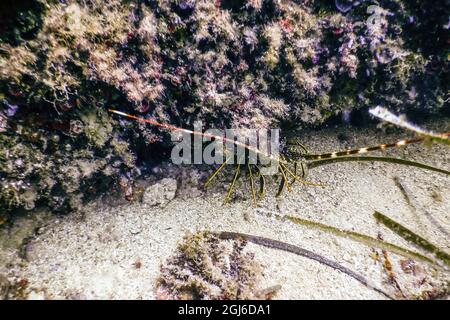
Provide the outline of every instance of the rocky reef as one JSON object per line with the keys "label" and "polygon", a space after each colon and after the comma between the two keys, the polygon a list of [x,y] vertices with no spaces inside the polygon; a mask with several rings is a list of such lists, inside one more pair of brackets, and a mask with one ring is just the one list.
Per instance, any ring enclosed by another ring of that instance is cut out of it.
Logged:
{"label": "rocky reef", "polygon": [[383,105],[396,112],[438,114],[448,111],[446,84],[448,80],[448,1],[391,0],[371,1],[331,0],[277,1],[273,0],[225,1],[202,0],[156,1],[86,0],[44,1],[7,1],[0,6],[0,215],[17,208],[31,209],[40,203],[62,212],[78,208],[88,196],[109,189],[114,181],[131,180],[139,174],[137,164],[156,157],[162,146],[170,146],[170,135],[155,128],[115,118],[105,111],[110,107],[188,128],[197,120],[202,120],[205,127],[223,128],[228,127],[264,128],[282,123],[298,126],[320,125],[331,117],[376,105]]}

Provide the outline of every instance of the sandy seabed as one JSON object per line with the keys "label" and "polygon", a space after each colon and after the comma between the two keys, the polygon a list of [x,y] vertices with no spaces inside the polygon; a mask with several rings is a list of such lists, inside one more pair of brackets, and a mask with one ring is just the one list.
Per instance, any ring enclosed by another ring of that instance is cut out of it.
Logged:
{"label": "sandy seabed", "polygon": [[[425,253],[375,221],[373,211],[379,211],[430,241],[446,252],[450,252],[450,178],[442,174],[386,163],[358,163],[352,162],[334,164],[312,169],[307,180],[325,185],[324,188],[296,184],[292,191],[278,198],[274,197],[277,186],[269,183],[267,195],[256,208],[251,205],[248,183],[238,184],[238,196],[229,204],[222,204],[227,184],[221,176],[210,190],[204,191],[200,186],[205,174],[195,167],[167,168],[167,178],[177,179],[175,197],[165,197],[159,204],[146,201],[127,202],[109,195],[90,203],[80,212],[57,217],[41,209],[19,217],[0,229],[0,282],[4,297],[36,299],[156,299],[156,285],[161,265],[175,252],[177,245],[186,234],[204,230],[240,232],[279,240],[305,248],[337,262],[362,275],[375,286],[397,297],[417,297],[427,291],[441,290],[450,279],[448,270],[432,268],[419,261],[414,262],[414,272],[405,268],[405,258],[394,254],[389,254],[395,281],[390,280],[384,264],[374,259],[374,249],[367,245],[303,226],[286,223],[272,218],[268,214],[289,215],[380,238],[406,248]],[[255,253],[255,259],[264,266],[261,287],[281,286],[274,299],[385,299],[380,294],[341,272],[304,257],[250,243],[245,249]],[[333,129],[316,132],[299,132],[299,136],[313,152],[325,152],[390,142],[407,137],[408,133],[398,130],[389,134],[377,129]],[[387,151],[383,154],[421,162],[450,170],[450,148],[437,144],[430,148],[418,144],[400,149]],[[448,118],[432,125],[441,131],[450,131]],[[409,204],[397,184],[395,178],[407,189],[410,196]],[[153,177],[145,183],[155,191],[159,181]]]}

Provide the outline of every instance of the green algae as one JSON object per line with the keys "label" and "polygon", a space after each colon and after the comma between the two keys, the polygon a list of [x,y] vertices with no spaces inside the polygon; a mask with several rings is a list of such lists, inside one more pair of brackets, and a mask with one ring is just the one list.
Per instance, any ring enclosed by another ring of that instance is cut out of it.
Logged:
{"label": "green algae", "polygon": [[373,216],[379,222],[409,242],[432,254],[437,258],[444,262],[448,266],[450,266],[450,255],[440,249],[436,246],[407,228],[383,214],[379,212],[375,212]]}
{"label": "green algae", "polygon": [[337,236],[353,240],[359,242],[363,243],[363,244],[381,249],[387,250],[402,256],[413,259],[417,259],[431,264],[436,265],[437,263],[431,259],[421,254],[385,241],[380,240],[366,235],[351,231],[341,229],[331,226],[312,221],[307,220],[296,217],[290,216],[286,216],[282,218],[295,224],[302,225],[310,228],[317,229],[321,231],[333,234]]}

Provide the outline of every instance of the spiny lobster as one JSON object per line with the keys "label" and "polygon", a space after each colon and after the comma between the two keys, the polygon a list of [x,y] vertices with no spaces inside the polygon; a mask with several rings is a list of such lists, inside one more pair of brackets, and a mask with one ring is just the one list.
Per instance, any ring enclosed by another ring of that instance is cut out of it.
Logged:
{"label": "spiny lobster", "polygon": [[[238,141],[231,140],[224,137],[181,128],[168,124],[160,123],[154,120],[146,119],[115,110],[109,108],[109,112],[158,127],[166,129],[172,132],[183,132],[192,135],[198,135],[204,138],[212,139],[226,143],[231,143],[246,149],[245,158],[243,162],[238,161],[234,173],[233,178],[224,201],[226,204],[231,198],[236,182],[241,174],[241,171],[246,171],[249,176],[251,190],[253,202],[256,205],[258,198],[264,197],[266,185],[266,181],[265,177],[261,172],[261,168],[262,164],[254,164],[249,161],[250,156],[257,154],[259,158],[263,157],[276,162],[278,175],[281,179],[279,187],[276,196],[280,196],[286,187],[290,192],[292,186],[295,182],[299,182],[303,184],[315,186],[322,186],[319,184],[313,183],[305,180],[308,170],[312,168],[336,162],[359,161],[371,161],[386,162],[412,166],[445,174],[450,175],[449,171],[413,161],[398,158],[375,156],[361,156],[370,152],[405,146],[410,144],[419,143],[426,141],[427,137],[419,137],[408,140],[403,140],[393,143],[336,152],[320,154],[310,154],[307,148],[299,141],[295,139],[288,141],[284,144],[282,152],[276,157],[272,155],[264,153],[258,149]],[[234,155],[227,155],[226,159],[209,177],[205,184],[206,188],[214,179],[235,156]],[[259,191],[257,196],[255,179],[259,179]],[[450,132],[440,135],[446,138],[450,137]]]}

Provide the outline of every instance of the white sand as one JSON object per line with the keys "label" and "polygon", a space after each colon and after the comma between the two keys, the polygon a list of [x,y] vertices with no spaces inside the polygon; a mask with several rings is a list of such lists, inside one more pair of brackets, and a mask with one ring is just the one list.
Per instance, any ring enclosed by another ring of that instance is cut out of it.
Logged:
{"label": "white sand", "polygon": [[[277,186],[272,185],[258,208],[252,208],[247,192],[230,204],[221,205],[225,192],[219,184],[225,184],[222,177],[211,190],[204,192],[197,188],[196,168],[171,169],[171,175],[195,175],[192,180],[179,186],[176,197],[164,207],[156,207],[137,202],[116,205],[106,198],[87,205],[83,212],[60,217],[45,218],[46,223],[35,232],[29,231],[31,237],[19,255],[18,248],[7,241],[18,231],[2,228],[0,235],[0,274],[5,276],[13,283],[26,278],[28,282],[24,295],[30,298],[67,299],[153,299],[160,266],[175,250],[177,244],[187,232],[195,232],[201,230],[242,232],[284,241],[321,254],[363,275],[378,287],[392,294],[396,291],[386,280],[382,266],[370,257],[372,249],[365,245],[308,228],[276,221],[261,214],[267,212],[292,215],[377,237],[381,235],[384,240],[418,251],[415,247],[376,222],[372,215],[375,209],[406,226],[446,251],[450,252],[450,239],[444,232],[450,232],[450,178],[442,174],[386,163],[351,163],[334,164],[311,170],[308,180],[324,184],[325,188],[297,185],[292,192],[278,198],[273,197]],[[265,267],[262,287],[282,285],[275,299],[383,299],[384,297],[348,276],[319,263],[293,254],[249,244],[248,248]],[[360,129],[346,130],[347,142],[340,142],[337,137],[342,130],[330,129],[300,135],[312,151],[323,152],[395,141],[408,135],[399,131],[395,134],[385,134],[378,130]],[[403,291],[408,294],[434,288],[444,279],[448,279],[448,273],[441,271],[435,274],[425,267],[415,276],[404,274],[399,265],[399,257],[391,253],[394,272]],[[450,153],[448,147],[437,145],[430,149],[420,145],[387,152],[388,154],[450,169]],[[392,178],[397,176],[414,196],[413,202],[424,209],[412,210]],[[443,122],[437,127],[450,132],[450,124]],[[134,263],[141,261],[142,267],[136,270]],[[416,284],[424,279],[426,283],[421,286]],[[247,190],[245,185],[240,185],[241,189]]]}

